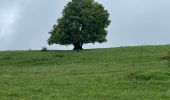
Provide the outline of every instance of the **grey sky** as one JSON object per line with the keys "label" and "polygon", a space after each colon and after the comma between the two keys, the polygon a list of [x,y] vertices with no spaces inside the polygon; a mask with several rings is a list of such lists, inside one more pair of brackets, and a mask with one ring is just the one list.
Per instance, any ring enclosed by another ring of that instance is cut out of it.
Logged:
{"label": "grey sky", "polygon": [[[110,47],[140,45],[164,44],[170,44],[170,4],[170,0],[96,0],[104,5],[106,9],[108,9],[110,14],[111,14],[110,18],[112,22],[108,29],[109,33],[107,39],[108,37],[108,42],[101,44],[94,44],[96,45],[91,44],[85,45],[84,48],[101,48]],[[48,46],[46,41],[49,36],[48,32],[49,32],[55,22],[61,15],[62,10],[66,4],[69,0],[0,0],[0,50],[26,50],[30,48],[33,49],[41,49],[42,46],[46,46],[51,49],[72,49],[72,46],[60,46],[58,45]]]}

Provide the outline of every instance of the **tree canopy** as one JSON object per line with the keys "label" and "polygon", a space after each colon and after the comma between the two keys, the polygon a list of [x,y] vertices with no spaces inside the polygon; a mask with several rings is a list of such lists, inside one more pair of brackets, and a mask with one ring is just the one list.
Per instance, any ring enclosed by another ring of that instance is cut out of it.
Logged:
{"label": "tree canopy", "polygon": [[54,25],[52,30],[49,32],[50,36],[50,37],[48,40],[49,45],[55,44],[68,45],[72,45],[74,46],[74,50],[77,50],[82,49],[83,44],[92,43],[96,43],[96,42],[100,43],[108,41],[106,39],[107,33],[108,33],[106,29],[110,23],[111,22],[109,19],[109,15],[108,11],[104,9],[103,5],[98,3],[93,0],[73,0],[67,4],[64,9],[62,13],[62,17],[58,19],[56,24]]}

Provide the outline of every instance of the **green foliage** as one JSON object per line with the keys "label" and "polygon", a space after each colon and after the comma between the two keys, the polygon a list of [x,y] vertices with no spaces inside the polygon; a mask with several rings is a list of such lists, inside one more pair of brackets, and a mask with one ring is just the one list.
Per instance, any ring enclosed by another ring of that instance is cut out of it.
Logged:
{"label": "green foliage", "polygon": [[82,44],[93,43],[97,42],[101,43],[106,41],[107,32],[106,29],[109,24],[110,24],[109,15],[108,11],[104,9],[104,7],[100,4],[96,2],[93,0],[72,0],[72,1],[68,3],[65,7],[63,11],[63,16],[57,20],[57,25],[54,25],[52,30],[48,33],[52,34],[48,41],[49,44],[53,44],[70,45],[74,45],[75,48],[73,49],[82,49]]}
{"label": "green foliage", "polygon": [[106,49],[84,50],[80,52],[72,51],[50,51],[46,52],[36,51],[10,51],[0,52],[0,100],[169,100],[170,96],[170,69],[166,60],[160,58],[167,56],[167,52],[170,50],[170,46],[143,46],[141,47],[130,47],[114,48]]}

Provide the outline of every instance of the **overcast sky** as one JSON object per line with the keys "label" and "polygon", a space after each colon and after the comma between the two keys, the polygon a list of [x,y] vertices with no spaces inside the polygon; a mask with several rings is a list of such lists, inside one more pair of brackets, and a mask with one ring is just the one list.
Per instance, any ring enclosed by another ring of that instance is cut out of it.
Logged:
{"label": "overcast sky", "polygon": [[[94,44],[96,45],[91,44],[85,45],[84,48],[94,48],[117,47],[122,46],[145,45],[169,44],[170,44],[170,4],[170,0],[95,0],[103,4],[110,14],[111,24],[108,28],[109,33],[107,39],[109,40],[105,43],[101,44]],[[42,46],[46,46],[50,49],[72,49],[72,46],[60,46],[58,45],[48,46],[47,41],[49,35],[48,33],[51,29],[53,25],[56,21],[61,15],[62,10],[66,4],[69,0],[0,0],[0,50],[28,50],[29,48],[34,49],[41,49]]]}

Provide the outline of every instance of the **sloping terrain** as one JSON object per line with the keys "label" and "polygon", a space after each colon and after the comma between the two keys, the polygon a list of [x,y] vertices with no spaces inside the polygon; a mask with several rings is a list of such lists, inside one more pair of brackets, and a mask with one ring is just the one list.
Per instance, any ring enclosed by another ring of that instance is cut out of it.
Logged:
{"label": "sloping terrain", "polygon": [[148,46],[126,47],[103,49],[84,50],[79,52],[73,51],[49,51],[45,52],[39,51],[4,51],[0,52],[0,100],[166,100],[170,99],[170,63],[168,57],[168,53],[170,50],[170,46],[167,45],[163,46]]}

